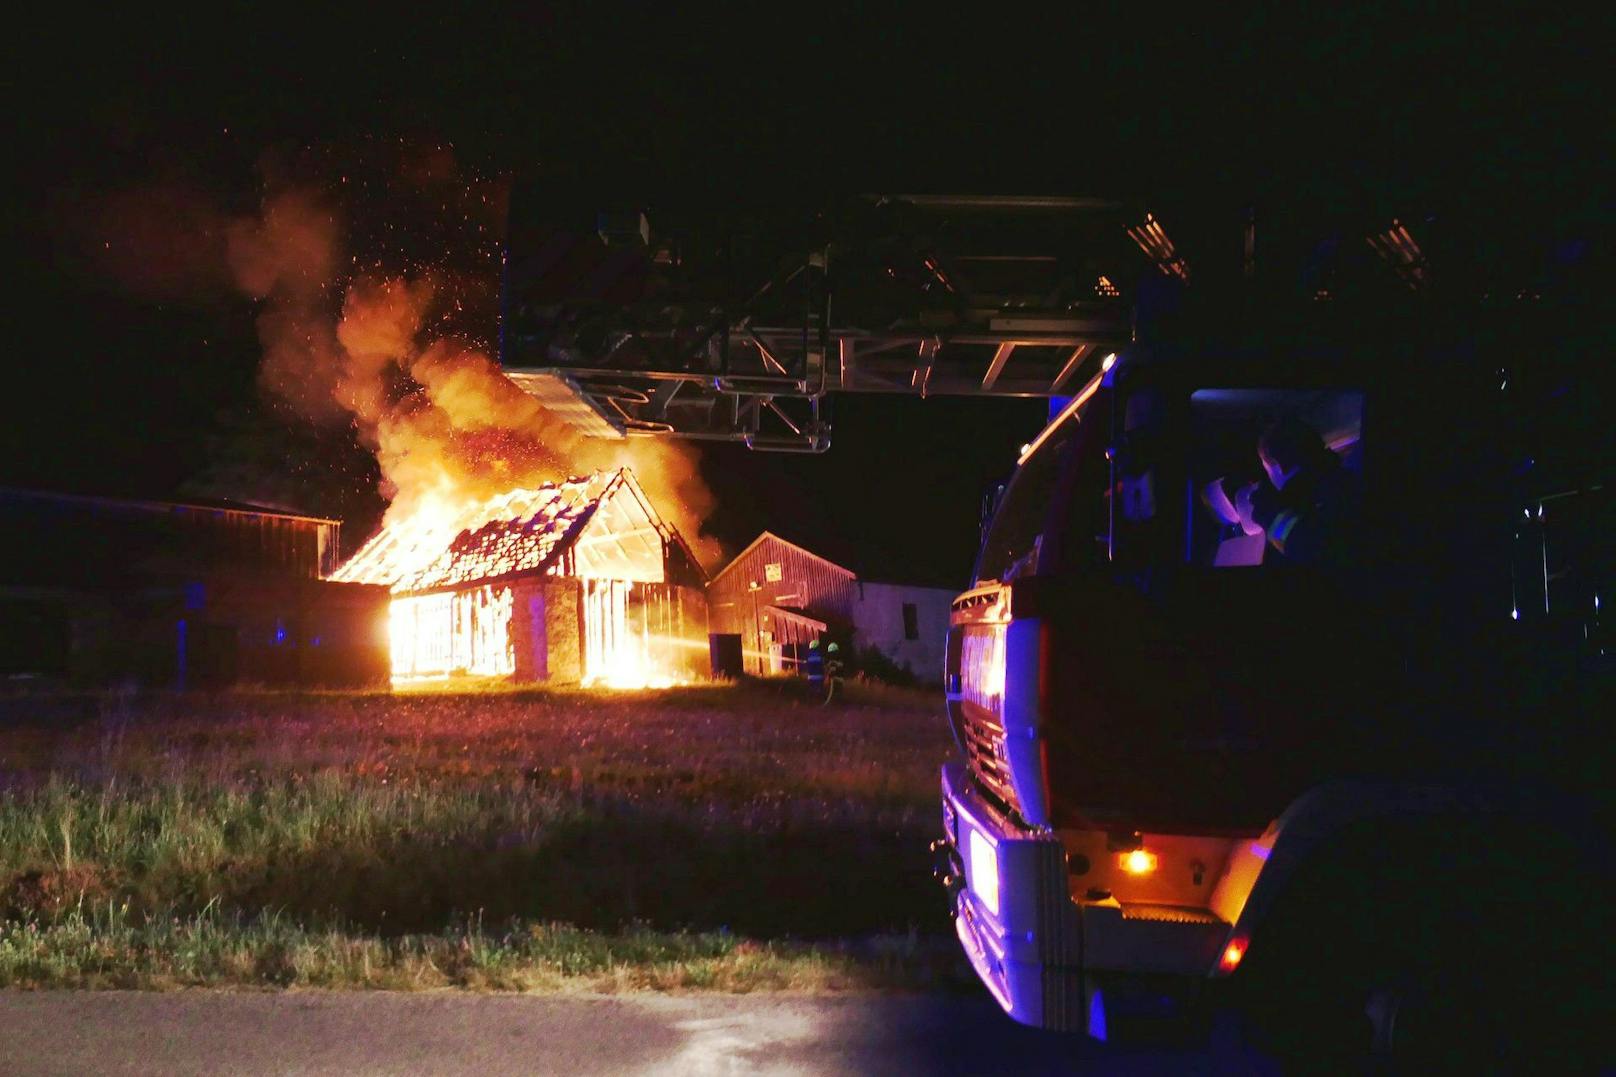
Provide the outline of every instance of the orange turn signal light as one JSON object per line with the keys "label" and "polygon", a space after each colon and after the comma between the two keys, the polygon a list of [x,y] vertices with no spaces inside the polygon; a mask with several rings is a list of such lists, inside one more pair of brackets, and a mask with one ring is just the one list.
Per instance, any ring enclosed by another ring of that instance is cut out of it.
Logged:
{"label": "orange turn signal light", "polygon": [[1144,875],[1153,872],[1158,866],[1158,855],[1141,848],[1121,854],[1120,861],[1123,870],[1132,875]]}

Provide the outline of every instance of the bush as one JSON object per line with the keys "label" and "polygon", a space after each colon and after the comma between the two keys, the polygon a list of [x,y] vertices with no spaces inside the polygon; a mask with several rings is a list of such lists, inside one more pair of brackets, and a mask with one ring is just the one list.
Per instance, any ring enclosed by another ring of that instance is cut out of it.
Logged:
{"label": "bush", "polygon": [[857,674],[864,678],[882,683],[904,687],[915,687],[918,683],[918,678],[905,667],[899,665],[883,652],[872,645],[855,651],[854,668]]}

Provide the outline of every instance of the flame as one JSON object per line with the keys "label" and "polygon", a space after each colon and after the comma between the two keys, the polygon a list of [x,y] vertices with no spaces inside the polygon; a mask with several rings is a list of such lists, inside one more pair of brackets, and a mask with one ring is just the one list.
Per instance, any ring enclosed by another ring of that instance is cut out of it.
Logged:
{"label": "flame", "polygon": [[[631,472],[624,469],[479,499],[456,501],[443,497],[421,498],[410,514],[387,526],[332,576],[338,581],[388,585],[393,591],[390,626],[394,681],[401,683],[458,676],[507,677],[518,672],[515,626],[520,601],[508,580],[536,576],[575,577],[581,616],[581,667],[577,674],[584,685],[623,688],[662,687],[688,679],[677,650],[699,643],[669,635],[659,619],[668,593],[650,590],[665,583],[666,544],[672,534],[655,515]],[[550,622],[543,621],[544,651],[548,663]]]}
{"label": "flame", "polygon": [[397,597],[390,602],[390,635],[394,682],[440,679],[456,674],[490,677],[509,676],[515,672],[515,653],[510,631],[513,608],[512,588],[485,586],[468,591]]}
{"label": "flame", "polygon": [[[386,153],[353,185],[339,153],[340,180],[313,156],[264,161],[264,194],[256,213],[242,215],[200,192],[176,188],[121,200],[95,217],[106,231],[124,221],[117,243],[101,241],[103,268],[159,294],[231,289],[257,303],[261,390],[283,410],[311,424],[346,428],[375,458],[388,507],[382,531],[334,574],[335,580],[388,585],[394,593],[389,627],[396,680],[513,673],[524,637],[513,632],[528,574],[579,579],[580,594],[605,595],[580,619],[592,643],[580,640],[587,683],[630,685],[663,683],[681,663],[666,657],[682,645],[646,614],[650,585],[663,583],[664,566],[600,565],[606,547],[640,547],[641,560],[668,537],[659,521],[646,538],[624,524],[587,551],[576,541],[606,489],[631,465],[664,513],[681,533],[700,545],[701,525],[712,505],[693,450],[661,439],[591,441],[509,380],[476,336],[488,332],[500,261],[500,187],[462,173],[449,146]],[[166,220],[181,222],[179,241],[163,247]],[[711,564],[721,551],[708,542],[694,554]]]}
{"label": "flame", "polygon": [[[303,420],[329,426],[346,425],[377,460],[388,525],[405,524],[430,548],[441,530],[455,534],[483,501],[587,472],[631,466],[703,561],[711,564],[722,552],[700,532],[712,504],[694,449],[663,439],[590,440],[507,378],[494,355],[476,343],[491,330],[503,215],[502,183],[463,171],[450,147],[413,145],[361,151],[356,163],[370,180],[357,186],[329,171],[323,156],[265,165],[263,197],[256,213],[234,214],[197,191],[160,191],[108,207],[105,223],[179,219],[213,239],[174,243],[173,288],[217,288],[226,281],[259,304],[257,326],[263,352],[258,381],[267,396]],[[119,243],[110,270],[141,281],[150,265],[125,266],[125,250],[147,251],[153,244]]]}
{"label": "flame", "polygon": [[592,673],[582,682],[585,687],[598,687],[622,689],[667,688],[689,680],[673,672],[658,668],[643,650],[632,646],[615,650],[610,657],[598,663]]}
{"label": "flame", "polygon": [[583,685],[617,688],[669,687],[679,680],[674,672],[660,666],[652,658],[652,634],[643,621],[644,606],[640,607],[642,615],[641,623],[635,624],[629,606],[631,585],[621,581],[605,579],[585,579],[583,583],[586,648],[586,667],[583,678]]}
{"label": "flame", "polygon": [[538,567],[537,559],[548,552],[608,490],[617,473],[599,473],[531,489],[519,488],[487,498],[456,498],[441,490],[416,499],[410,512],[391,521],[330,577],[337,581],[387,585],[400,594]]}

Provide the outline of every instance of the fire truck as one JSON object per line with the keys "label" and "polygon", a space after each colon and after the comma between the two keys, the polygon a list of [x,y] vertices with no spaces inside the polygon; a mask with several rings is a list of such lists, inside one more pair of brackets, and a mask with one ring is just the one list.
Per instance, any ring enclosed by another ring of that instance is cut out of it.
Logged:
{"label": "fire truck", "polygon": [[[1175,284],[1139,298],[1133,340],[1112,352],[1026,448],[985,529],[973,586],[953,602],[945,672],[948,711],[961,756],[941,770],[943,837],[933,845],[961,944],[977,974],[1011,1018],[1104,1038],[1172,1015],[1222,1013],[1254,1041],[1312,1062],[1377,1056],[1487,1065],[1595,1065],[1590,1031],[1609,1019],[1611,932],[1600,907],[1609,891],[1610,636],[1606,616],[1616,524],[1607,471],[1612,459],[1607,375],[1598,373],[1610,337],[1590,306],[1523,295],[1501,302],[1453,302],[1424,291],[1297,297],[1236,288],[1201,296]],[[1279,423],[1315,432],[1332,484],[1259,528],[1229,518],[1240,490],[1274,489],[1258,446]]]}
{"label": "fire truck", "polygon": [[[1608,891],[1609,630],[1612,536],[1609,320],[1601,316],[1599,219],[1493,212],[1401,219],[1376,206],[1326,215],[1275,206],[1246,216],[1151,212],[1133,201],[1061,196],[869,195],[808,213],[730,203],[562,214],[576,199],[544,190],[513,203],[500,353],[507,375],[584,435],[734,441],[758,451],[825,452],[834,393],[1048,398],[1052,421],[1026,445],[986,529],[971,588],[953,602],[944,683],[960,759],[942,768],[943,833],[933,848],[965,953],[994,998],[1019,1022],[1104,1036],[1190,1003],[1251,1015],[1256,1034],[1313,1053],[1489,1050],[1520,1027],[1574,1033],[1608,1001],[1609,935],[1594,900]],[[1335,503],[1230,521],[1241,500],[1275,500],[1259,444],[1280,423],[1309,433]]]}

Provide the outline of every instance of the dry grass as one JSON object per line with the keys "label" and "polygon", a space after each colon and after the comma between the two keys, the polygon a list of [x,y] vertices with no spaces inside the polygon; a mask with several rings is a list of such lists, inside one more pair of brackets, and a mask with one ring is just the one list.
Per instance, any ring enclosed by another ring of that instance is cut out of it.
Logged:
{"label": "dry grass", "polygon": [[932,695],[858,688],[826,707],[790,683],[611,693],[498,689],[348,694],[235,693],[217,696],[54,695],[0,699],[0,985],[308,984],[321,986],[753,990],[932,984],[958,976],[941,894],[930,880],[925,845],[936,829],[936,772],[949,740]]}

